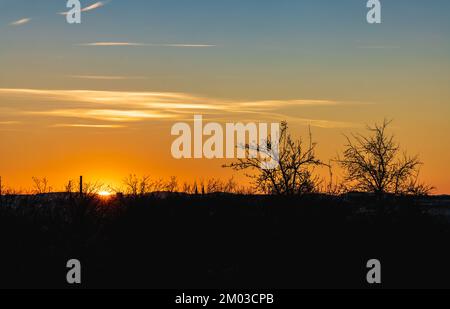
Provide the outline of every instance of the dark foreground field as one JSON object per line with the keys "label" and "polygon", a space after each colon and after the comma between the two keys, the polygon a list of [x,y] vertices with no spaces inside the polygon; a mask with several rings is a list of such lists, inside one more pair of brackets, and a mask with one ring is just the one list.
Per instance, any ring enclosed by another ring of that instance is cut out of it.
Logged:
{"label": "dark foreground field", "polygon": [[450,223],[446,213],[450,203],[445,198],[401,199],[389,199],[379,202],[369,196],[330,197],[321,195],[293,198],[252,196],[214,195],[197,196],[177,195],[115,198],[108,201],[62,194],[41,196],[3,197],[0,209],[0,288],[69,287],[66,283],[66,262],[74,257],[82,262],[82,287],[89,288],[358,288],[369,287],[366,281],[366,264],[369,259],[380,259],[382,266],[382,287],[450,287]]}

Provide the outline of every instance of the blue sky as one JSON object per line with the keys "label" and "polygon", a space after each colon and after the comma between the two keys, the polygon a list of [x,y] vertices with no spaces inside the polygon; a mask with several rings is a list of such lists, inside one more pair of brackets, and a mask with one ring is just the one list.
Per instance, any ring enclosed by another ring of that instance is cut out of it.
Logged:
{"label": "blue sky", "polygon": [[[68,25],[57,12],[65,11],[65,0],[30,1],[26,0],[1,0],[0,5],[0,51],[3,55],[3,66],[7,71],[10,66],[23,64],[41,74],[44,68],[54,71],[55,75],[62,74],[61,69],[55,68],[55,58],[65,60],[57,65],[77,74],[86,74],[91,70],[101,74],[122,72],[133,75],[188,76],[203,83],[206,78],[237,76],[246,80],[272,74],[277,81],[284,75],[287,79],[298,78],[299,72],[321,74],[330,69],[342,70],[343,66],[357,71],[364,66],[365,70],[376,70],[381,63],[414,62],[418,55],[423,59],[434,60],[448,60],[450,21],[449,17],[450,2],[443,0],[422,1],[416,0],[382,0],[383,25],[368,25],[365,19],[367,9],[365,0],[322,1],[312,0],[283,0],[279,1],[259,0],[108,0],[105,6],[83,14],[81,25]],[[154,47],[132,48],[89,48],[76,46],[80,44],[100,41],[127,42],[150,44],[212,44],[218,47],[207,49],[170,48]],[[32,18],[28,24],[14,27],[8,25],[23,18]],[[93,1],[82,1],[83,7],[93,4]],[[380,57],[372,57],[375,51]],[[206,92],[218,93],[217,89]]]}

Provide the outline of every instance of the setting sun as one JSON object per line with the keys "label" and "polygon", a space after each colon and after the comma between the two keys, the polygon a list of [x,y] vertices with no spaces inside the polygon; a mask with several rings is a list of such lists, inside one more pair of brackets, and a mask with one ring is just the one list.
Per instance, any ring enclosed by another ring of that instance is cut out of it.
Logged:
{"label": "setting sun", "polygon": [[109,197],[113,194],[111,192],[107,191],[102,191],[98,192],[98,195],[101,197]]}

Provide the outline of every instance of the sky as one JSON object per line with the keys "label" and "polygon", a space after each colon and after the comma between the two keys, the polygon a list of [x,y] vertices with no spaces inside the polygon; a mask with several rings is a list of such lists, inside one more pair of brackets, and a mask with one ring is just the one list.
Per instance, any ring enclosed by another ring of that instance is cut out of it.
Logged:
{"label": "sky", "polygon": [[82,1],[82,24],[68,24],[62,12],[66,11],[66,0],[0,0],[0,173],[6,186],[25,189],[32,186],[31,176],[47,177],[55,188],[62,189],[65,182],[80,176],[117,186],[127,174],[147,174],[157,178],[175,175],[184,180],[231,177],[234,172],[222,168],[223,160],[174,160],[171,155],[171,126],[178,121],[192,121],[194,115],[201,114],[205,121],[234,122],[271,122],[287,120],[294,135],[306,136],[309,125],[318,145],[317,154],[325,163],[342,152],[345,142],[344,134],[364,132],[366,125],[393,119],[391,130],[407,153],[418,154],[424,163],[421,172],[423,180],[437,187],[436,193],[450,193],[450,164],[444,159],[450,157],[450,3],[446,0],[382,0],[382,24],[367,24],[366,0],[136,0]]}

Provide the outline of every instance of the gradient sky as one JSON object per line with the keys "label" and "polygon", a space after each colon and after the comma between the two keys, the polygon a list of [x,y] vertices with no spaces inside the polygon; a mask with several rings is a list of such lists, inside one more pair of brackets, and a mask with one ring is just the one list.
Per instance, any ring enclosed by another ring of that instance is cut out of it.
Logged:
{"label": "gradient sky", "polygon": [[62,188],[64,182],[79,175],[116,185],[129,173],[148,174],[157,177],[179,176],[181,180],[231,176],[232,172],[221,168],[222,160],[173,160],[169,148],[174,138],[170,134],[170,128],[176,121],[192,119],[194,114],[202,114],[205,119],[224,122],[253,121],[269,122],[287,120],[296,134],[302,136],[310,124],[318,147],[318,157],[327,162],[343,149],[344,133],[364,131],[364,125],[382,121],[384,117],[395,120],[391,129],[403,147],[411,154],[418,153],[425,164],[422,169],[423,179],[437,187],[436,193],[450,193],[450,165],[446,159],[450,157],[450,2],[446,0],[382,0],[382,25],[369,25],[366,21],[366,0],[141,0],[81,1],[83,7],[95,8],[83,13],[81,25],[69,25],[60,13],[65,11],[66,0],[0,0],[0,172],[7,186],[25,189],[31,187],[31,176],[47,176],[56,189]]}

